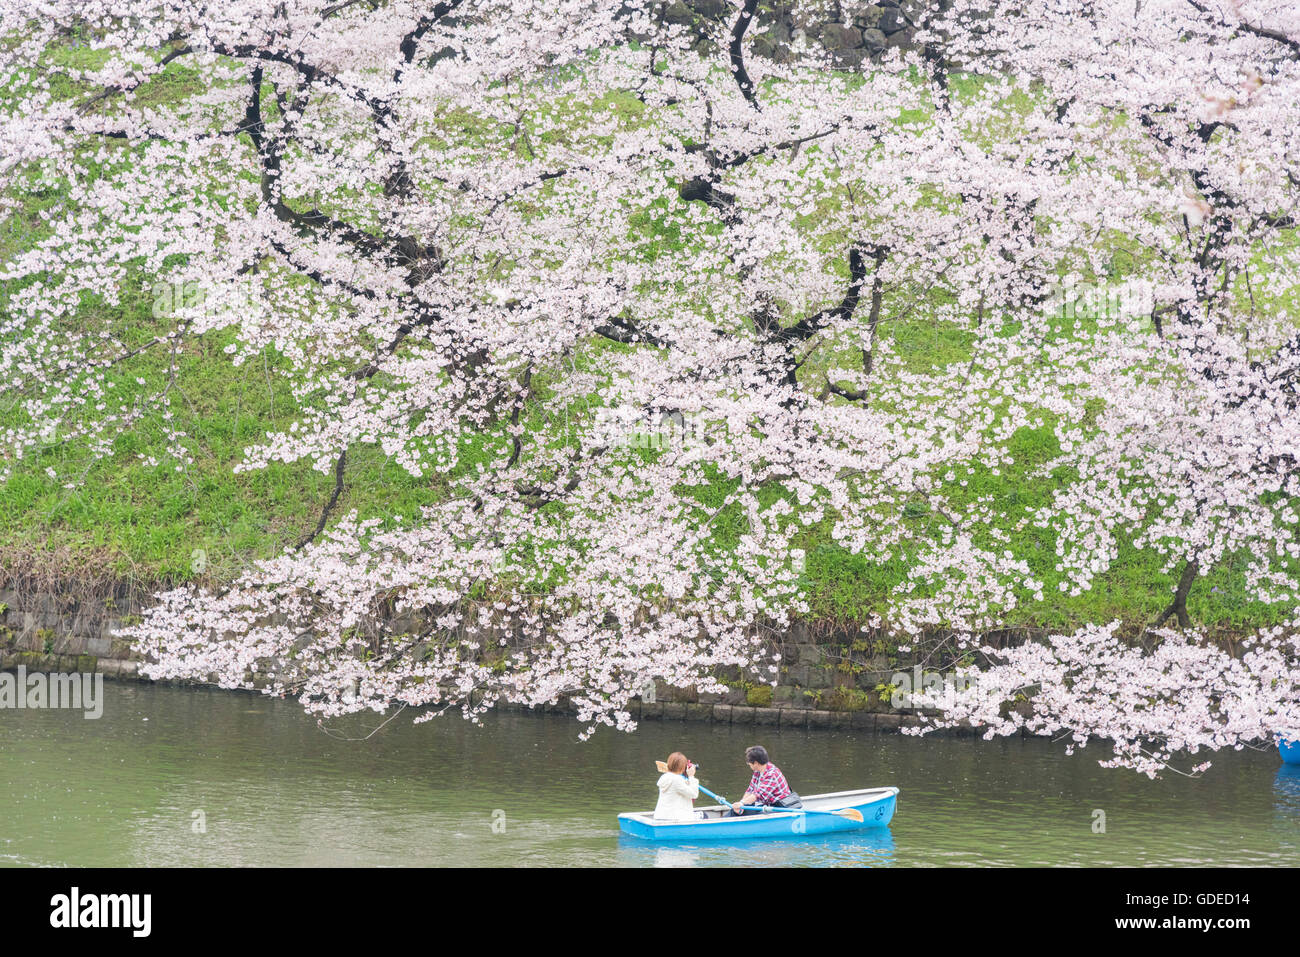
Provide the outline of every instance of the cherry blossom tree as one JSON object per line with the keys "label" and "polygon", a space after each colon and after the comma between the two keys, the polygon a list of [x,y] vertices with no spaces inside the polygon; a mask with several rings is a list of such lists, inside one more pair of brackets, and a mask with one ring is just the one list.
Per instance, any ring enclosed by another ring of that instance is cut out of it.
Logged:
{"label": "cherry blossom tree", "polygon": [[[248,686],[255,671],[323,715],[403,704],[477,715],[503,697],[533,705],[570,697],[586,722],[632,727],[627,704],[653,680],[717,691],[724,666],[772,679],[771,641],[809,608],[798,543],[808,528],[825,525],[837,547],[910,569],[870,623],[913,641],[942,629],[965,648],[1045,588],[1009,541],[1030,522],[1053,531],[1073,588],[1086,589],[1126,534],[1196,575],[1236,548],[1256,551],[1250,582],[1262,601],[1295,603],[1296,462],[1294,268],[1296,29],[1283,8],[1213,8],[1188,2],[1021,4],[992,16],[968,3],[940,4],[911,49],[844,71],[821,48],[797,41],[776,63],[754,52],[755,0],[743,0],[703,35],[665,17],[663,4],[514,0],[116,4],[3,2],[4,194],[58,187],[69,199],[48,215],[56,229],[3,266],[8,308],[0,371],[25,420],[5,435],[6,476],[51,442],[82,448],[89,462],[115,455],[117,437],[150,421],[167,431],[170,468],[193,468],[195,443],[173,415],[183,353],[218,339],[237,366],[272,352],[297,406],[293,422],[247,450],[241,470],[307,460],[335,484],[297,545],[213,593],[188,586],[166,593],[131,635],[151,658],[150,674]],[[1280,632],[1266,667],[1222,665],[1202,697],[1234,715],[1226,724],[1182,722],[1164,750],[1118,750],[1119,763],[1147,770],[1169,753],[1294,731],[1295,651]],[[352,450],[372,444],[441,494],[416,522],[337,513]],[[967,474],[1012,465],[1012,438],[1051,419],[1062,450],[1042,475],[1067,474],[1050,507],[1029,510],[965,493]],[[1029,648],[985,688],[1042,688],[1046,732],[1057,700],[1079,709],[1079,731],[1136,740],[1093,699],[1054,689],[1062,658],[1110,633],[1097,626]],[[1135,263],[1142,309],[1090,322],[1065,322],[1056,307],[1072,285],[1106,276],[1121,252]],[[137,274],[172,289],[147,339],[77,320],[86,296],[112,302]],[[883,332],[919,316],[966,342],[961,360],[916,369]],[[1171,636],[1128,671],[1138,694],[1196,655]],[[1275,690],[1268,708],[1240,708],[1245,669]],[[161,105],[150,89],[183,67],[197,80]],[[171,356],[162,382],[133,374],[140,357]],[[1186,624],[1187,574],[1165,615]],[[990,721],[1005,699],[948,714]],[[94,66],[59,54],[73,41],[94,50]],[[934,521],[901,521],[919,505]]]}
{"label": "cherry blossom tree", "polygon": [[[1139,279],[1113,291],[1119,310],[1095,323],[1107,338],[1090,362],[1079,354],[1061,365],[1088,372],[1056,426],[1063,454],[1043,466],[1043,475],[1063,466],[1076,475],[1032,521],[1057,533],[1057,552],[1077,594],[1110,566],[1122,538],[1165,555],[1167,571],[1182,566],[1176,589],[1151,634],[1155,647],[1119,647],[1112,623],[1006,652],[985,648],[997,662],[946,716],[989,723],[992,735],[1028,726],[1048,734],[1068,729],[1080,743],[1099,735],[1115,742],[1115,762],[1154,773],[1175,753],[1257,739],[1264,729],[1295,736],[1297,680],[1291,626],[1258,637],[1264,648],[1235,659],[1204,636],[1181,637],[1160,628],[1170,618],[1190,628],[1187,598],[1195,580],[1232,552],[1248,552],[1247,593],[1261,601],[1296,607],[1298,414],[1295,381],[1300,345],[1296,332],[1297,118],[1300,88],[1300,21],[1293,4],[1116,3],[1017,4],[989,12],[984,5],[954,4],[939,27],[949,55],[974,68],[1020,79],[1030,98],[1028,131],[1065,146],[1059,161],[1067,179],[1085,154],[1088,169],[1121,170],[1095,214],[1099,250],[1110,249],[1143,263]],[[1005,706],[1032,689],[1035,717],[1026,721]],[[1064,274],[1062,302],[1070,305],[1069,286],[1096,274]],[[1078,345],[1095,350],[1097,338],[1083,335]]]}
{"label": "cherry blossom tree", "polygon": [[1292,503],[1296,490],[1296,371],[1300,346],[1295,329],[1297,176],[1300,63],[1300,21],[1292,4],[1114,3],[1011,6],[966,31],[955,22],[988,11],[957,3],[946,31],[952,56],[1040,84],[1032,128],[1068,146],[1060,162],[1073,162],[1086,150],[1089,166],[1129,171],[1109,183],[1097,235],[1122,229],[1122,242],[1097,244],[1141,259],[1141,287],[1124,290],[1130,319],[1112,335],[1130,337],[1129,354],[1140,360],[1097,375],[1087,391],[1106,403],[1095,433],[1080,444],[1067,436],[1078,416],[1057,428],[1084,475],[1036,518],[1055,524],[1067,544],[1065,560],[1083,589],[1113,554],[1116,531],[1124,527],[1183,567],[1178,589],[1158,624],[1173,616],[1188,627],[1187,594],[1193,580],[1234,549],[1254,549],[1250,583],[1264,601],[1295,601],[1294,574],[1273,569],[1271,559],[1285,554],[1284,570],[1299,556]]}

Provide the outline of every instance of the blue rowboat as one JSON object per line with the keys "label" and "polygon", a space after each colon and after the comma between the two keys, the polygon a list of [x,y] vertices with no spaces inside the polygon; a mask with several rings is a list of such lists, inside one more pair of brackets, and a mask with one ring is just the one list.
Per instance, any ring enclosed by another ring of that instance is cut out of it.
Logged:
{"label": "blue rowboat", "polygon": [[760,837],[789,837],[888,826],[894,814],[899,790],[895,786],[811,795],[802,798],[803,808],[816,811],[831,811],[852,808],[862,813],[863,823],[828,813],[807,813],[802,809],[783,809],[752,815],[724,817],[725,807],[712,807],[701,810],[696,820],[676,821],[655,821],[652,812],[629,812],[618,815],[620,829],[631,836],[652,841],[720,841]]}
{"label": "blue rowboat", "polygon": [[1300,740],[1285,740],[1279,737],[1277,740],[1278,747],[1283,761],[1288,764],[1300,764]]}

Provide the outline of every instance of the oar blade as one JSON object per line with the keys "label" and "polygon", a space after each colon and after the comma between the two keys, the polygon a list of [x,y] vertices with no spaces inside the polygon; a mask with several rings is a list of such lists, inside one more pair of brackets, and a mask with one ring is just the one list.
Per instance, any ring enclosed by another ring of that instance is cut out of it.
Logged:
{"label": "oar blade", "polygon": [[859,823],[864,823],[864,818],[861,812],[854,808],[848,808],[833,811],[835,815],[847,818]]}

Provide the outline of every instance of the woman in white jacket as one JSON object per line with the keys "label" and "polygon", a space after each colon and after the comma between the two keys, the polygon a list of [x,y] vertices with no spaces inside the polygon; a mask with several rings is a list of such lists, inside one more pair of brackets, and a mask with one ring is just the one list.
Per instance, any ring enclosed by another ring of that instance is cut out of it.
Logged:
{"label": "woman in white jacket", "polygon": [[695,779],[695,765],[688,762],[684,754],[675,751],[666,761],[668,769],[658,780],[657,784],[660,794],[654,813],[654,820],[694,820],[697,816],[692,803],[699,796],[699,786]]}

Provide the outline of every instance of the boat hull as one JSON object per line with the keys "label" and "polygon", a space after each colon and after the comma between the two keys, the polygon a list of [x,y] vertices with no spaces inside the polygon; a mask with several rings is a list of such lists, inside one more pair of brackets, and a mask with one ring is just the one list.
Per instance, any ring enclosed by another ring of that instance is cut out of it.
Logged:
{"label": "boat hull", "polygon": [[1300,740],[1285,740],[1278,737],[1277,744],[1283,761],[1288,764],[1293,764],[1300,765]]}
{"label": "boat hull", "polygon": [[654,821],[652,812],[629,812],[618,816],[621,832],[637,838],[652,841],[720,841],[756,838],[802,837],[818,834],[889,826],[896,808],[898,789],[890,787],[807,796],[802,799],[805,808],[820,810],[856,809],[863,815],[863,822],[827,813],[807,813],[801,809],[781,810],[737,817],[721,817],[719,809],[708,809],[706,819],[690,821]]}

